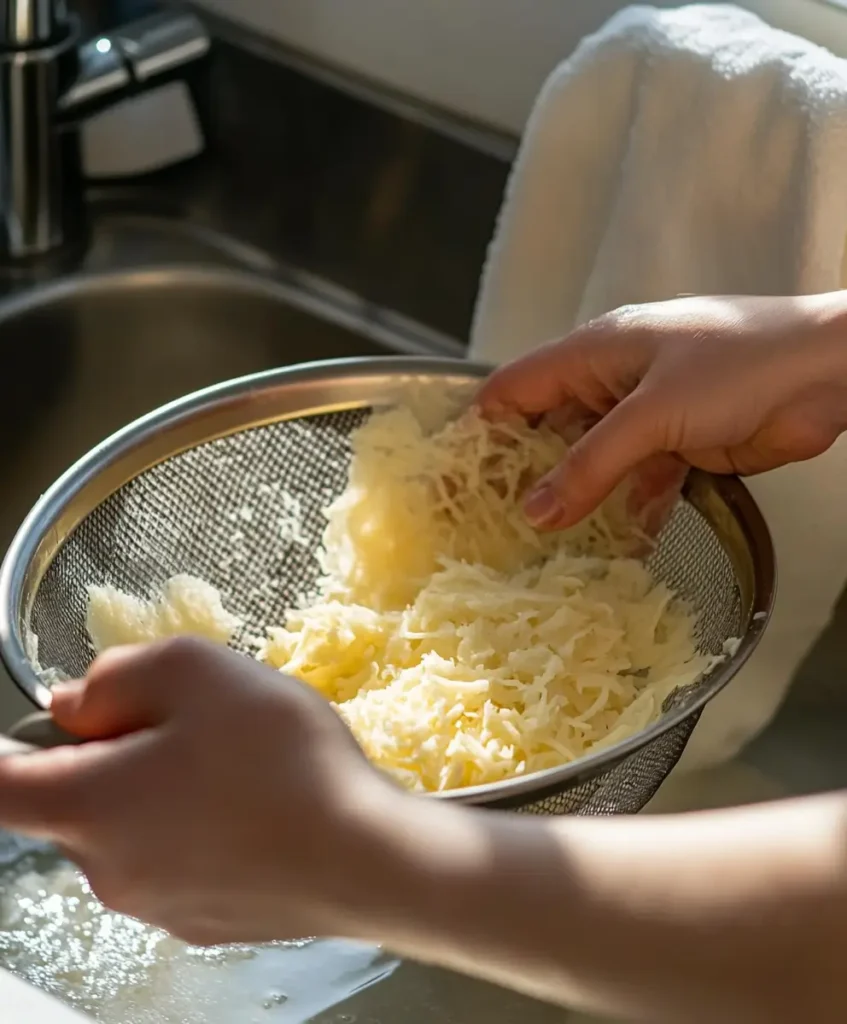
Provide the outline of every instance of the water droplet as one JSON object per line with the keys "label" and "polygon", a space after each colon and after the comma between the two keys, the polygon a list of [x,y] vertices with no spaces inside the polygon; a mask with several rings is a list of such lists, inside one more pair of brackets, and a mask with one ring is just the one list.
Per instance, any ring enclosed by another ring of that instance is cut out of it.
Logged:
{"label": "water droplet", "polygon": [[271,992],[262,1003],[262,1008],[265,1009],[270,1010],[283,1005],[288,1002],[288,995],[283,992],[278,991],[274,992]]}

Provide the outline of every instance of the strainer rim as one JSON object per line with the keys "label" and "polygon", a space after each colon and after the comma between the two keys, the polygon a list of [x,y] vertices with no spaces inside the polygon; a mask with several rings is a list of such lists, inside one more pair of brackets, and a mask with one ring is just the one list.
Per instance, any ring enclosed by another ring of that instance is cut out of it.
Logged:
{"label": "strainer rim", "polygon": [[[151,411],[106,438],[70,466],[35,503],[18,530],[0,566],[0,658],[17,687],[35,706],[49,707],[49,689],[31,666],[21,625],[31,609],[23,607],[28,592],[32,602],[42,577],[74,528],[91,512],[90,508],[60,536],[56,524],[76,499],[97,477],[164,433],[212,412],[237,411],[246,403],[284,388],[362,378],[368,374],[399,379],[423,375],[453,377],[469,383],[490,373],[491,367],[461,359],[432,356],[369,356],[319,361],[255,373],[199,390]],[[707,480],[730,510],[751,548],[754,574],[750,619],[735,653],[713,670],[697,695],[682,708],[669,710],[657,721],[629,738],[568,764],[496,782],[435,794],[436,798],[465,803],[504,805],[562,790],[607,771],[695,715],[727,685],[755,650],[770,620],[776,592],[775,554],[769,529],[750,491],[737,477],[717,476],[694,470],[688,480]],[[372,405],[368,400],[273,414],[243,423],[231,422],[227,429],[168,451],[158,462],[215,438],[301,415]],[[57,539],[51,556],[34,583],[29,578],[37,553],[53,531]],[[116,478],[115,486],[99,498],[98,505],[128,481]],[[129,480],[148,467],[134,471]]]}

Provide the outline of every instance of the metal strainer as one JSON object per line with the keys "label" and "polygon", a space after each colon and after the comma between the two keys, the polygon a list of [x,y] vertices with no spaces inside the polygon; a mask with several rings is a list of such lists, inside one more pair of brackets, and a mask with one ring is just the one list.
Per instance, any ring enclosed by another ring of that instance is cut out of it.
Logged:
{"label": "metal strainer", "polygon": [[[42,667],[68,677],[83,675],[93,655],[84,626],[87,585],[107,583],[145,597],[177,573],[191,573],[221,589],[226,606],[246,621],[246,635],[263,635],[266,625],[282,623],[286,609],[314,586],[320,573],[315,556],[324,525],[322,510],[345,486],[350,453],[349,434],[377,407],[413,400],[424,408],[427,396],[466,395],[487,370],[458,360],[407,358],[373,358],[316,363],[252,376],[199,392],[150,414],[111,437],[75,465],[37,503],[14,540],[0,574],[0,653],[9,673],[33,703],[46,708],[49,696]],[[630,740],[561,768],[443,795],[445,799],[543,813],[635,813],[648,802],[677,761],[705,705],[738,671],[762,636],[775,594],[774,554],[768,530],[750,494],[738,480],[691,473],[682,500],[651,558],[652,571],[695,605],[700,614],[699,649],[718,654],[729,638],[740,638],[738,649],[706,678],[669,698],[662,719]],[[280,530],[286,509],[297,511],[298,531]]]}

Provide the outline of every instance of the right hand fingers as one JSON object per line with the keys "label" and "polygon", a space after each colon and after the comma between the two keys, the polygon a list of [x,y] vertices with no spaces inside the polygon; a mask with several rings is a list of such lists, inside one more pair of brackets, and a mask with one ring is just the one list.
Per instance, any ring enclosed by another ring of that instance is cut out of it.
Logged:
{"label": "right hand fingers", "polygon": [[538,529],[557,530],[573,526],[593,512],[630,473],[651,456],[664,451],[661,418],[653,402],[636,392],[618,404],[576,443],[562,462],[536,484],[526,501],[525,510],[528,518]]}
{"label": "right hand fingers", "polygon": [[[676,505],[689,468],[686,463],[673,454],[661,452],[650,456],[636,468],[626,481],[625,506],[628,517],[637,529],[638,535],[648,538],[656,538],[668,521]],[[544,420],[571,446],[579,442],[599,421],[600,417],[588,412],[581,404],[572,402],[559,409],[545,415]],[[634,537],[635,553],[641,553],[644,545]]]}
{"label": "right hand fingers", "polygon": [[580,327],[563,340],[549,343],[494,371],[480,388],[475,404],[484,414],[493,417],[505,413],[516,413],[529,417],[543,415],[575,402],[596,415],[604,415],[637,386],[655,354],[655,335],[621,309]]}
{"label": "right hand fingers", "polygon": [[608,411],[610,396],[592,383],[590,374],[586,375],[582,347],[570,337],[566,341],[546,345],[494,371],[483,384],[475,400],[476,407],[486,416],[493,418],[505,414],[516,414],[530,418],[568,407],[575,401],[597,414]]}
{"label": "right hand fingers", "polygon": [[[632,473],[626,498],[626,507],[629,517],[643,535],[652,539],[657,538],[670,519],[679,499],[689,468],[683,460],[671,453],[657,453],[646,460]],[[642,553],[643,547],[639,545],[636,554]]]}

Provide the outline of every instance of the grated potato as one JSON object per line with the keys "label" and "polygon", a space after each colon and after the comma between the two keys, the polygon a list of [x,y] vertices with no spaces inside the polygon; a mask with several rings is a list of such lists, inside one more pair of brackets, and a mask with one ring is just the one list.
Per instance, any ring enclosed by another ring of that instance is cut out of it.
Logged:
{"label": "grated potato", "polygon": [[[289,612],[284,626],[270,628],[258,657],[281,671],[301,678],[332,702],[374,764],[414,791],[439,791],[492,782],[567,763],[638,732],[660,715],[663,701],[675,689],[693,682],[718,660],[697,653],[694,635],[697,616],[630,554],[633,540],[620,491],[595,515],[574,529],[555,534],[537,533],[521,512],[525,490],[564,456],[567,444],[551,427],[514,422],[494,426],[470,414],[431,434],[407,408],[373,415],[354,435],[348,487],[330,509],[320,557],[324,575],[318,600]],[[154,604],[92,587],[88,630],[96,647],[184,631],[228,639],[235,624],[214,588],[194,580],[187,592],[172,587]]]}
{"label": "grated potato", "polygon": [[219,591],[209,583],[188,575],[177,575],[168,581],[159,595],[150,601],[126,594],[111,586],[89,586],[86,627],[95,650],[99,651],[115,646],[152,641],[180,635],[195,635],[226,645],[242,622],[224,609]]}

